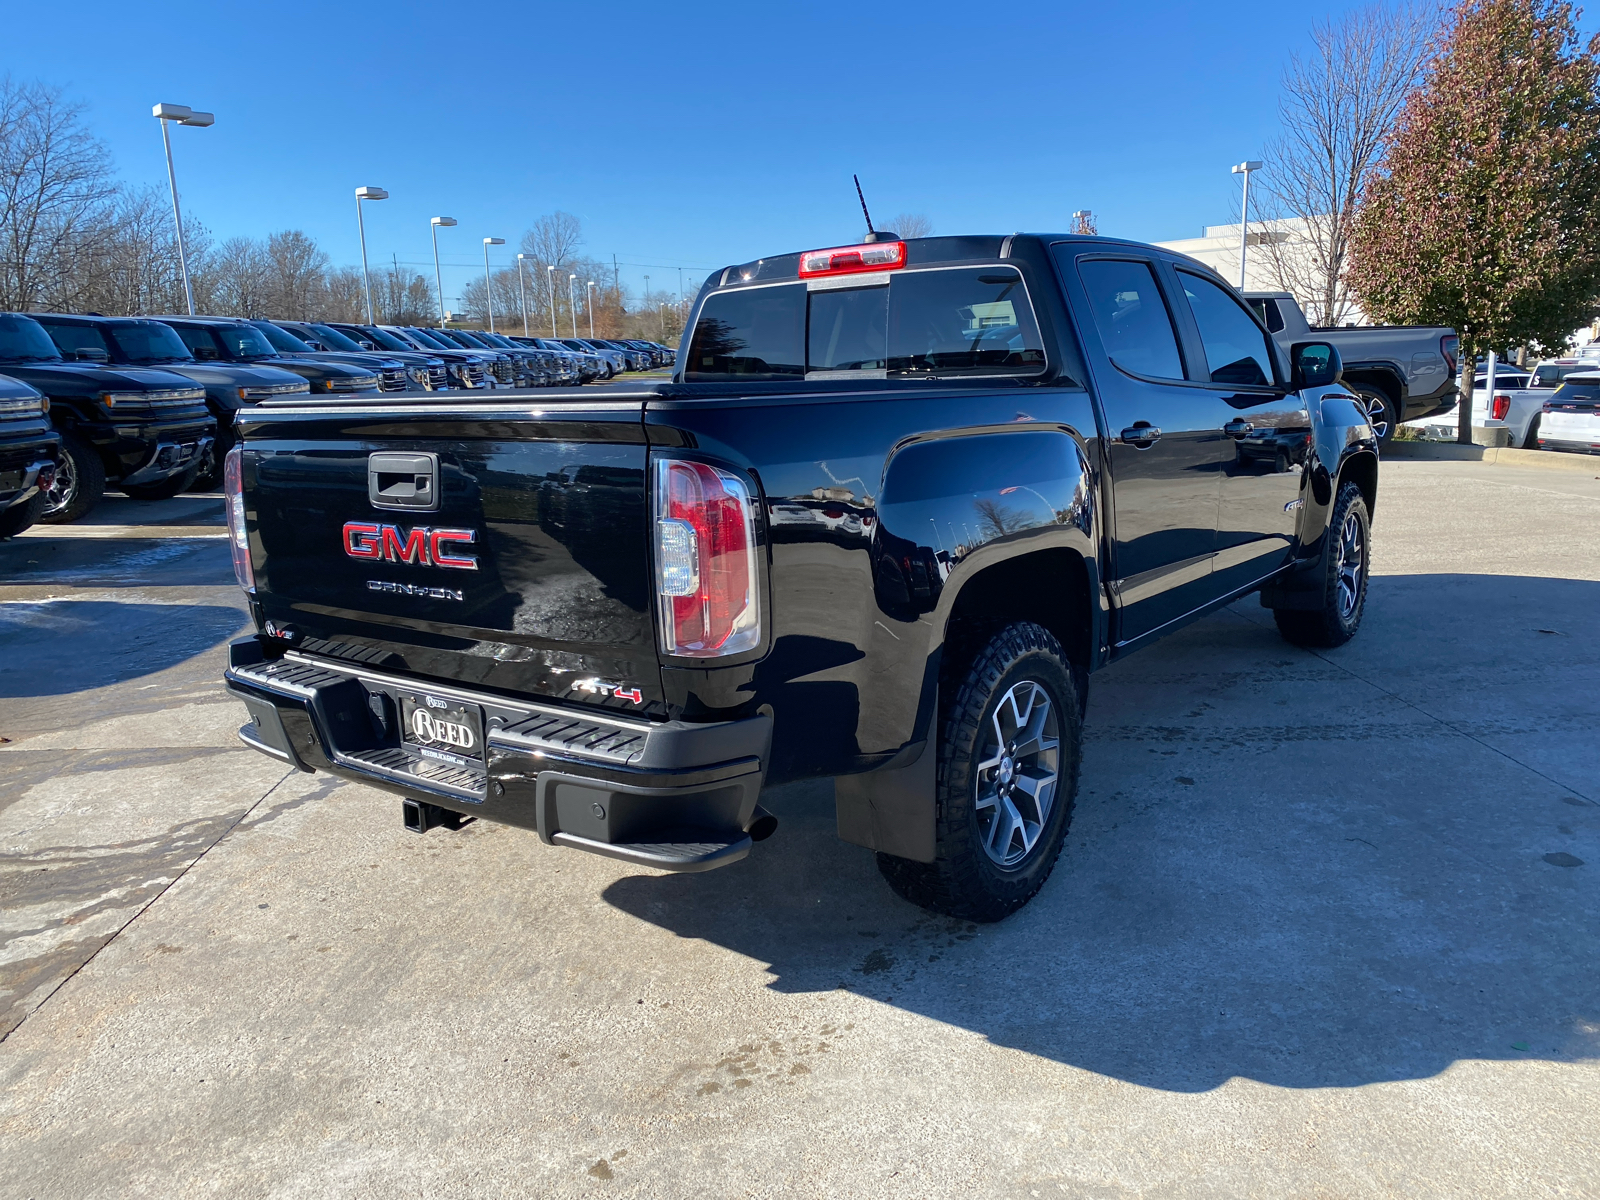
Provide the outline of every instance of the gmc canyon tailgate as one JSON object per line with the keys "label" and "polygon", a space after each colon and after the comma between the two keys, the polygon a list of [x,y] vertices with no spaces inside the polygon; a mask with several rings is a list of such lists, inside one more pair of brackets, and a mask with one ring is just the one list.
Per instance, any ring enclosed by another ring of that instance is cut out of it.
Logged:
{"label": "gmc canyon tailgate", "polygon": [[268,632],[299,652],[428,680],[584,703],[649,717],[664,712],[651,613],[643,397],[598,401],[586,396],[512,398],[491,403],[414,403],[401,406],[261,405],[243,415],[242,478],[260,619]]}

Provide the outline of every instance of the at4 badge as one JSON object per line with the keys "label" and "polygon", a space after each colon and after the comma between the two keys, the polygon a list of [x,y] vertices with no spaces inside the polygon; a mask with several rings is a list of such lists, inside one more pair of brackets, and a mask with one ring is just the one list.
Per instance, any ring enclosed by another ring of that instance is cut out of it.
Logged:
{"label": "at4 badge", "polygon": [[629,688],[622,684],[605,682],[596,679],[577,680],[573,685],[574,690],[605,697],[612,697],[629,701],[640,706],[643,702],[642,690],[636,686]]}

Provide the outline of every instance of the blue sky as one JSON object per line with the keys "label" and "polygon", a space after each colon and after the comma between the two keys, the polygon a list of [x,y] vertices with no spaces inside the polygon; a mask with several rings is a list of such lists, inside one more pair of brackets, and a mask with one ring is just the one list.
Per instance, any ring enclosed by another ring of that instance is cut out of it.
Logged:
{"label": "blue sky", "polygon": [[125,180],[165,185],[159,132],[149,107],[160,100],[217,112],[214,128],[173,130],[183,203],[220,238],[300,227],[341,263],[359,262],[353,188],[368,183],[388,188],[391,200],[367,206],[368,249],[375,262],[429,263],[428,217],[442,212],[461,221],[440,236],[449,297],[481,262],[482,236],[518,237],[537,215],[561,208],[583,219],[587,254],[622,261],[624,283],[676,286],[679,265],[697,280],[712,267],[775,252],[855,240],[862,228],[849,175],[859,172],[875,217],[921,210],[945,233],[1069,228],[1073,209],[1093,209],[1101,232],[1149,240],[1195,235],[1204,224],[1237,220],[1237,183],[1229,164],[1258,155],[1276,128],[1279,75],[1289,50],[1304,47],[1311,22],[1344,6],[1030,3],[726,4],[347,3],[155,6],[82,0],[66,9],[33,4],[8,8],[0,71],[57,84],[82,101]]}

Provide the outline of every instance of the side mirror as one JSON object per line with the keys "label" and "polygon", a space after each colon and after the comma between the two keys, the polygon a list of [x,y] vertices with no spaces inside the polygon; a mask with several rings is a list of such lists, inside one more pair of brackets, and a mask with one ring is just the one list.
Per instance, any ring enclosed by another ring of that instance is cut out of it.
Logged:
{"label": "side mirror", "polygon": [[1327,342],[1305,342],[1293,344],[1290,353],[1292,368],[1292,385],[1296,391],[1334,385],[1342,379],[1342,358],[1336,347]]}
{"label": "side mirror", "polygon": [[377,348],[376,344],[372,342],[360,339],[359,344],[364,350],[376,350]]}
{"label": "side mirror", "polygon": [[109,353],[103,349],[82,347],[74,351],[74,360],[84,362],[109,363]]}
{"label": "side mirror", "polygon": [[213,361],[219,359],[219,353],[215,347],[202,345],[198,347],[194,350],[194,356],[199,361]]}

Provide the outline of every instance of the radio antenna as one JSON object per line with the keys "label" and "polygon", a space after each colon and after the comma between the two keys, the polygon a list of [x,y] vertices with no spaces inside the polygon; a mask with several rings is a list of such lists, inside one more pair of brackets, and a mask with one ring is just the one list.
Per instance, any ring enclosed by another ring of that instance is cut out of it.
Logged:
{"label": "radio antenna", "polygon": [[[876,232],[873,227],[858,177],[853,174],[852,176],[866,223],[868,234],[873,236]],[[868,241],[874,239],[869,235]]]}

